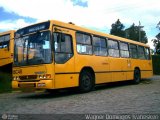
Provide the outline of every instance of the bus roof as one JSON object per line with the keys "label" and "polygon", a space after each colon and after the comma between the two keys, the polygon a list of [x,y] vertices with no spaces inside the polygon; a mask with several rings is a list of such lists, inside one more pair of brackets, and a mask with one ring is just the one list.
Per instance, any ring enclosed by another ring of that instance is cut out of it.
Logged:
{"label": "bus roof", "polygon": [[0,35],[3,35],[8,34],[16,31],[14,30],[8,30],[10,31],[1,32]]}
{"label": "bus roof", "polygon": [[50,23],[58,26],[71,29],[84,32],[89,33],[100,36],[105,37],[112,39],[119,40],[121,41],[130,43],[139,45],[147,47],[149,47],[149,46],[143,43],[134,41],[129,39],[120,37],[113,35],[108,34],[106,33],[100,32],[93,30],[88,29],[83,27],[78,26],[71,23],[65,23],[60,21],[54,20],[50,20]]}
{"label": "bus roof", "polygon": [[[101,32],[100,32],[93,30],[82,27],[76,25],[71,23],[72,22],[68,23],[63,22],[56,20],[49,20],[47,21],[46,21],[38,23],[22,28],[18,30],[17,31],[21,30],[25,28],[27,28],[31,26],[36,26],[36,25],[45,23],[50,22],[51,25],[56,25],[54,26],[61,27],[73,30],[78,31],[89,33],[95,35],[104,37],[109,38],[115,40],[117,40],[130,43],[133,44],[141,45],[142,46],[148,47],[150,46],[143,43],[135,41],[125,38],[120,37],[113,35]],[[53,26],[49,26],[51,27]]]}

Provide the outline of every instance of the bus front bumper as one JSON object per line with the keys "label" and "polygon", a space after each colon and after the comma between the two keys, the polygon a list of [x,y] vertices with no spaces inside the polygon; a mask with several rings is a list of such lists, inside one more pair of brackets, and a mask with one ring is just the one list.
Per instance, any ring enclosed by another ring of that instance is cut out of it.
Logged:
{"label": "bus front bumper", "polygon": [[21,82],[14,80],[12,82],[12,88],[15,89],[19,88],[22,89],[20,88],[24,89],[22,88],[30,89],[28,88],[41,89],[53,89],[53,80],[42,80],[35,82]]}

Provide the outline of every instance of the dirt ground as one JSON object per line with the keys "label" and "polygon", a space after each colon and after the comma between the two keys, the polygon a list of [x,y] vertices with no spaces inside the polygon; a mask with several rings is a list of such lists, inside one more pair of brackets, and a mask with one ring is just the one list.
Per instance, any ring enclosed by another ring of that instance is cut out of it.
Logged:
{"label": "dirt ground", "polygon": [[55,94],[50,94],[46,92],[27,93],[15,92],[10,93],[0,94],[0,114],[87,114],[91,113],[96,114],[154,114],[159,113],[160,115],[160,76],[154,76],[150,79],[148,79],[142,80],[140,84],[136,85],[134,85],[129,82],[121,82],[103,85],[104,86],[98,86],[94,91],[87,93],[82,94],[75,92],[75,90],[62,91]]}

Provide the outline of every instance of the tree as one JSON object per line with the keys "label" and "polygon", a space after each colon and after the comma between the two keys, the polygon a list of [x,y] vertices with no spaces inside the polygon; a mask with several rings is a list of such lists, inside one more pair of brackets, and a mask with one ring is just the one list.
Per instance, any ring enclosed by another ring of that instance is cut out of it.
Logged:
{"label": "tree", "polygon": [[[154,39],[152,39],[152,41],[156,51],[156,54],[160,54],[160,32],[154,37],[157,37]],[[159,22],[159,23],[158,23],[156,28],[158,28],[159,30],[160,31],[160,21]]]}
{"label": "tree", "polygon": [[112,29],[111,27],[110,34],[115,35],[121,37],[125,37],[125,31],[124,30],[125,26],[121,23],[119,19],[117,21],[111,25]]}
{"label": "tree", "polygon": [[142,26],[137,26],[133,23],[129,28],[125,29],[126,37],[126,38],[136,41],[144,43],[147,43],[148,41],[146,34],[146,33],[142,28]]}
{"label": "tree", "polygon": [[156,27],[157,28],[160,30],[160,20]]}

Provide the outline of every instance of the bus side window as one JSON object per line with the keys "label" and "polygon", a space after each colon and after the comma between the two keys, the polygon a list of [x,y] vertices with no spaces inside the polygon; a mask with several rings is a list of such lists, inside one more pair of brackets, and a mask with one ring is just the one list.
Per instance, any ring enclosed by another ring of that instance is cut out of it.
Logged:
{"label": "bus side window", "polygon": [[0,37],[0,48],[3,48],[3,43],[2,45],[3,42],[3,38],[5,37],[1,36]]}
{"label": "bus side window", "polygon": [[93,44],[94,48],[93,46],[94,53],[95,55],[106,56],[107,56],[107,50],[106,43],[106,39],[105,38],[93,36]]}
{"label": "bus side window", "polygon": [[130,57],[133,58],[138,58],[138,55],[137,46],[133,44],[130,44]]}
{"label": "bus side window", "polygon": [[10,35],[8,34],[9,35],[0,36],[0,48],[8,48],[8,52],[9,51],[9,47]]}
{"label": "bus side window", "polygon": [[76,35],[77,48],[77,52],[81,54],[92,54],[92,49],[91,40],[91,36],[90,35],[85,33],[81,33],[77,32]]}
{"label": "bus side window", "polygon": [[145,59],[145,56],[144,47],[140,46],[138,46],[138,54],[140,59]]}
{"label": "bus side window", "polygon": [[150,59],[150,55],[149,48],[145,48],[145,57],[148,61]]}
{"label": "bus side window", "polygon": [[120,49],[121,57],[125,58],[129,58],[129,52],[128,43],[120,42]]}
{"label": "bus side window", "polygon": [[[55,58],[55,62],[59,64],[62,64],[68,61],[73,55],[72,39],[73,38],[69,35],[63,33],[58,33],[53,33],[54,45],[54,50],[55,54],[54,52]],[[62,34],[63,34],[63,38],[62,35]]]}
{"label": "bus side window", "polygon": [[116,57],[120,57],[118,43],[118,41],[112,40],[108,40],[108,50],[109,56]]}

